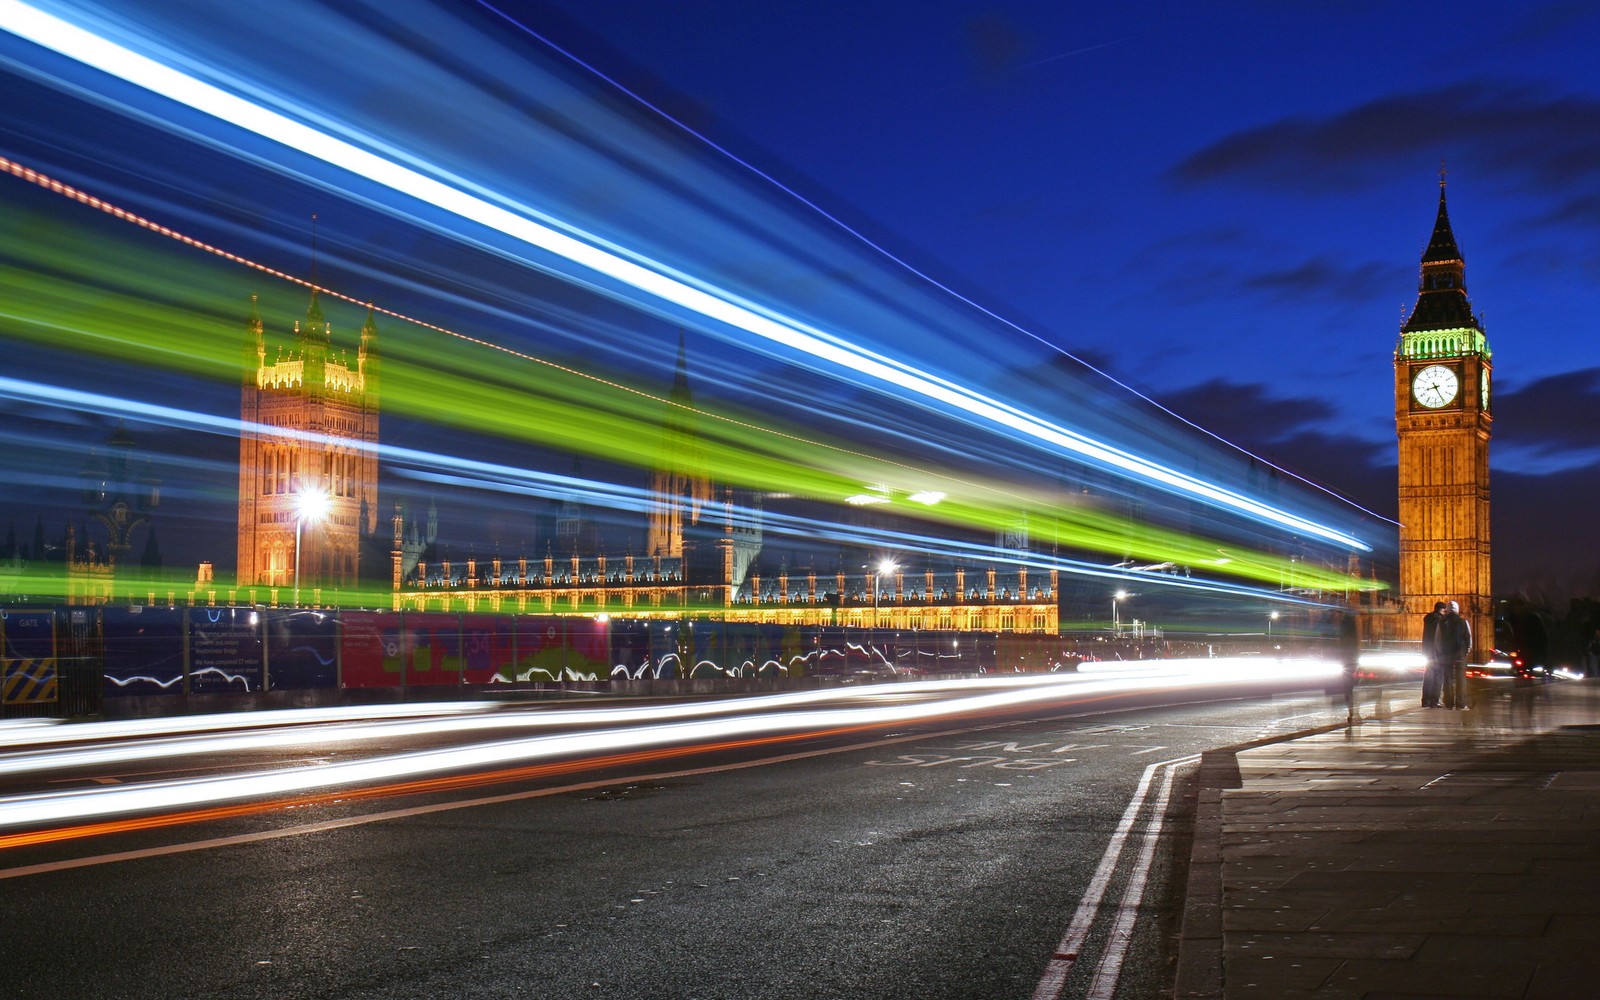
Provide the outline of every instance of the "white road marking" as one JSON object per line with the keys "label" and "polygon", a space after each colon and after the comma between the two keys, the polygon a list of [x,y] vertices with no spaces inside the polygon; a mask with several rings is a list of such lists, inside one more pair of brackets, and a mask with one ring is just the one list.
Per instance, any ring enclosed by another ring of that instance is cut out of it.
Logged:
{"label": "white road marking", "polygon": [[1057,947],[1033,995],[1033,1000],[1060,1000],[1067,976],[1075,962],[1098,912],[1111,878],[1119,862],[1122,850],[1134,828],[1145,802],[1156,771],[1198,760],[1198,754],[1152,763],[1144,769],[1134,795],[1126,808],[1067,930]]}
{"label": "white road marking", "polygon": [[1118,915],[1111,931],[1108,943],[1097,967],[1085,1000],[1112,1000],[1126,954],[1131,941],[1156,847],[1162,832],[1177,765],[1165,769],[1161,787],[1150,818],[1146,826],[1140,853],[1118,908]]}

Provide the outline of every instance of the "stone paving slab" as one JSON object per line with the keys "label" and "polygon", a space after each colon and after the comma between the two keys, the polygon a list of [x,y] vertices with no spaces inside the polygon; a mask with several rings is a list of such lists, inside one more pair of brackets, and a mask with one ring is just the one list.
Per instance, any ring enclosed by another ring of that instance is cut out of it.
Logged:
{"label": "stone paving slab", "polygon": [[1519,695],[1517,703],[1487,701],[1466,712],[1419,709],[1266,746],[1214,752],[1203,759],[1190,885],[1175,995],[1184,998],[1303,997],[1318,1000],[1467,997],[1570,998],[1600,995],[1600,683],[1564,682]]}

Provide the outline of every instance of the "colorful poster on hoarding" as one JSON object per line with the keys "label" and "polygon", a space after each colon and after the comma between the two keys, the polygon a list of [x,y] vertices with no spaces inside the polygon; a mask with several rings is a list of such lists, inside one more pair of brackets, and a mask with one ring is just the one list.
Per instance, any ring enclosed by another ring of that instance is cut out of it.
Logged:
{"label": "colorful poster on hoarding", "polygon": [[508,671],[504,668],[499,669],[499,676],[510,680],[540,682],[578,681],[604,681],[610,676],[609,621],[597,618],[554,616],[536,616],[515,618],[515,661]]}
{"label": "colorful poster on hoarding", "polygon": [[133,695],[179,694],[183,692],[183,609],[134,607],[108,607],[103,610],[105,678],[105,694],[110,697]]}
{"label": "colorful poster on hoarding", "polygon": [[13,612],[0,613],[0,688],[3,692],[3,704],[10,705],[53,703],[59,698],[59,683],[53,611]]}
{"label": "colorful poster on hoarding", "polygon": [[407,686],[461,685],[465,661],[462,648],[459,616],[452,614],[404,614],[402,618],[411,655],[407,665]]}
{"label": "colorful poster on hoarding", "polygon": [[573,617],[563,619],[566,626],[566,644],[567,648],[566,679],[580,681],[601,681],[609,679],[610,665],[609,618],[593,618]]}
{"label": "colorful poster on hoarding", "polygon": [[322,611],[285,609],[266,612],[267,682],[271,689],[315,689],[336,687],[338,680],[338,648],[339,622],[333,615]]}
{"label": "colorful poster on hoarding", "polygon": [[401,625],[401,615],[350,611],[341,613],[340,653],[342,664],[342,682],[345,687],[394,687],[404,684],[402,666],[409,655],[409,645]]}
{"label": "colorful poster on hoarding", "polygon": [[190,693],[259,692],[264,686],[259,612],[249,608],[220,608],[199,607],[188,610]]}
{"label": "colorful poster on hoarding", "polygon": [[500,683],[509,676],[513,666],[513,645],[515,634],[510,617],[478,614],[461,615],[460,634],[465,667],[464,676],[466,684],[478,685]]}
{"label": "colorful poster on hoarding", "polygon": [[564,678],[566,662],[562,619],[554,616],[517,617],[515,627],[515,661],[508,676],[502,673],[504,679],[510,681],[554,682]]}

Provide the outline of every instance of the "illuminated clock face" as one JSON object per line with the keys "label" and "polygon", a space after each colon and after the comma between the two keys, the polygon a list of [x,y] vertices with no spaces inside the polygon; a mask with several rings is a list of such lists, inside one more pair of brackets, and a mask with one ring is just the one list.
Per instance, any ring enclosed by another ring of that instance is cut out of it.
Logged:
{"label": "illuminated clock face", "polygon": [[1425,407],[1434,408],[1445,406],[1457,397],[1459,389],[1459,381],[1455,372],[1450,368],[1440,365],[1431,365],[1417,372],[1413,380],[1413,394],[1418,403]]}

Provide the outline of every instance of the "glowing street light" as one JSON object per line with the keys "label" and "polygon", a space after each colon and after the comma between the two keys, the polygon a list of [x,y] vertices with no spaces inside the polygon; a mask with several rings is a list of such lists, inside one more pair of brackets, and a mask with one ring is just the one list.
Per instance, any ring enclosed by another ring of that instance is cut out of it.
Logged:
{"label": "glowing street light", "polygon": [[1127,599],[1129,595],[1125,590],[1119,590],[1113,593],[1112,604],[1112,628],[1114,637],[1119,633],[1119,623],[1118,602]]}
{"label": "glowing street light", "polygon": [[1279,611],[1271,611],[1268,617],[1267,626],[1267,638],[1268,646],[1271,647],[1272,637],[1272,625],[1279,617]]}
{"label": "glowing street light", "polygon": [[894,573],[898,567],[893,561],[885,559],[878,566],[873,578],[874,616],[875,625],[879,606],[879,595],[881,588],[881,579],[884,575]]}
{"label": "glowing street light", "polygon": [[300,603],[300,573],[302,530],[307,519],[319,524],[327,513],[331,504],[327,494],[319,490],[301,491],[295,495],[295,514],[294,581],[294,604],[298,607]]}

